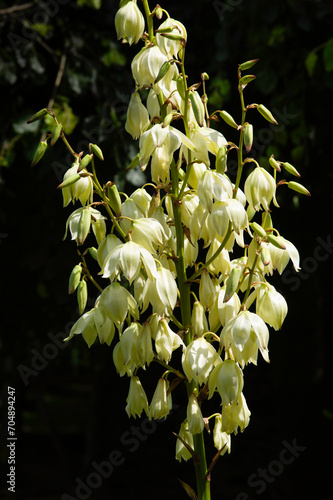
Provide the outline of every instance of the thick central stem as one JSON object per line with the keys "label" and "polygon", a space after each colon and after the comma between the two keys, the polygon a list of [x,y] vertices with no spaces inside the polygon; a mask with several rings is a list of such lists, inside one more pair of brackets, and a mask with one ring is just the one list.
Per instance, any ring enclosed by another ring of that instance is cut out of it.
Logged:
{"label": "thick central stem", "polygon": [[[184,341],[187,346],[193,339],[193,334],[191,326],[191,313],[190,290],[190,286],[187,280],[186,265],[184,253],[184,235],[181,217],[181,199],[179,199],[179,186],[178,171],[174,161],[171,166],[172,190],[174,200],[173,207],[177,244],[177,261],[176,265],[177,269],[179,293],[180,293],[181,317],[182,323],[186,330]],[[194,464],[195,468],[198,500],[210,500],[210,483],[207,479],[206,475],[207,471],[207,467],[203,432],[193,436],[194,440],[194,450],[199,460]],[[187,382],[187,391],[188,397],[193,393],[195,389],[199,390],[194,381]]]}

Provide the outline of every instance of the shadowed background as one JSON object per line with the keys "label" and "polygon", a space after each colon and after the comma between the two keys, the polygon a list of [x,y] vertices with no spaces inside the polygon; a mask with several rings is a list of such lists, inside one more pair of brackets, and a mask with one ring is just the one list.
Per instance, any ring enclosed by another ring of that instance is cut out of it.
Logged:
{"label": "shadowed background", "polygon": [[[17,9],[0,2],[0,49],[1,123],[0,180],[1,324],[2,419],[1,450],[1,478],[7,474],[7,385],[16,388],[17,470],[17,498],[52,500],[69,497],[105,500],[121,495],[128,500],[144,496],[148,499],[186,498],[177,477],[193,485],[192,465],[174,461],[175,437],[185,413],[181,391],[175,391],[173,412],[165,422],[150,422],[145,418],[130,421],[125,413],[128,379],[116,376],[110,348],[97,344],[88,349],[80,336],[64,346],[61,342],[78,316],[75,296],[67,296],[68,276],[78,260],[75,244],[68,239],[62,243],[66,221],[73,207],[62,208],[62,194],[56,189],[71,161],[59,141],[32,170],[30,164],[37,144],[46,128],[38,122],[27,126],[27,118],[48,104],[56,110],[74,149],[87,151],[89,142],[99,143],[107,160],[97,165],[100,179],[117,181],[121,190],[132,191],[143,182],[139,171],[126,174],[125,168],[138,148],[124,129],[127,105],[134,87],[129,65],[138,48],[117,43],[113,21],[119,3],[112,1],[77,0],[16,2]],[[254,124],[254,147],[251,154],[264,166],[272,153],[279,160],[291,162],[302,174],[301,182],[313,193],[308,199],[286,189],[280,191],[281,208],[273,211],[273,220],[281,233],[300,250],[302,271],[296,275],[290,264],[282,277],[273,283],[286,298],[290,309],[281,332],[270,331],[270,366],[260,360],[258,366],[246,366],[244,392],[253,417],[244,433],[232,438],[232,455],[223,457],[212,471],[213,499],[252,499],[287,500],[324,490],[330,468],[324,457],[332,445],[333,407],[330,381],[331,325],[331,298],[329,290],[332,267],[332,187],[330,119],[333,83],[332,1],[284,1],[266,2],[262,0],[170,1],[161,4],[175,18],[184,23],[188,32],[186,67],[190,83],[199,82],[204,70],[211,76],[207,84],[210,110],[225,109],[238,119],[237,64],[252,58],[261,59],[253,69],[258,79],[245,90],[246,103],[262,103],[272,110],[280,124],[275,128],[253,111],[247,118]],[[153,366],[141,378],[150,400],[160,371]],[[230,140],[236,141],[236,132],[222,123],[215,125]],[[7,499],[6,483],[1,481],[1,494]],[[230,175],[232,179],[235,158],[230,155]],[[264,469],[268,471],[268,480],[263,479]],[[280,461],[286,455],[290,463]],[[216,452],[209,448],[209,458]]]}

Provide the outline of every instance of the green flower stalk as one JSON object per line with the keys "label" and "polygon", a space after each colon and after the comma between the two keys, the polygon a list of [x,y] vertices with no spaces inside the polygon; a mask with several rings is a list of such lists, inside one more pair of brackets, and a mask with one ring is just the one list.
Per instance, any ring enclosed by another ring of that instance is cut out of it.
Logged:
{"label": "green flower stalk", "polygon": [[[79,204],[67,219],[65,237],[69,233],[78,246],[80,259],[71,272],[68,288],[69,293],[76,292],[80,316],[73,326],[66,342],[81,334],[90,349],[96,341],[111,348],[116,372],[130,381],[125,412],[134,419],[144,413],[151,419],[166,418],[172,409],[172,393],[182,386],[186,398],[181,427],[175,434],[175,454],[177,460],[193,460],[195,479],[190,485],[180,482],[192,499],[211,500],[210,484],[220,458],[231,451],[232,434],[242,431],[249,425],[251,413],[244,395],[246,364],[256,364],[259,354],[269,363],[268,347],[270,331],[281,329],[288,310],[286,300],[268,281],[275,271],[281,274],[290,261],[297,272],[299,268],[299,251],[274,225],[278,191],[286,186],[299,194],[310,195],[301,183],[278,178],[280,174],[300,177],[299,172],[290,163],[268,158],[268,171],[250,156],[254,132],[248,116],[256,110],[272,124],[276,123],[274,116],[263,104],[245,104],[246,87],[255,81],[255,75],[241,74],[259,62],[256,58],[239,64],[237,88],[240,98],[240,116],[234,118],[225,110],[208,110],[209,79],[206,73],[201,74],[201,84],[189,82],[185,71],[186,53],[189,49],[186,28],[180,21],[174,19],[159,5],[151,12],[148,0],[142,0],[142,11],[135,0],[121,0],[115,23],[118,38],[130,44],[142,43],[131,64],[134,89],[129,104],[124,128],[137,142],[139,151],[129,168],[138,165],[152,175],[145,185],[130,194],[120,193],[112,179],[102,185],[97,177],[95,158],[104,162],[104,173],[108,168],[108,161],[97,144],[89,144],[89,151],[76,153],[70,145],[53,111],[45,108],[30,118],[29,123],[50,114],[56,121],[49,141],[53,146],[60,137],[74,159],[61,184],[64,205]],[[149,371],[152,363],[160,368],[150,402],[140,379],[142,370]],[[238,165],[235,183],[228,176],[228,156],[236,153]],[[228,126],[239,132],[238,145],[227,140]],[[34,165],[41,160],[47,146],[45,140],[38,148],[33,161]],[[210,440],[218,451],[212,456],[206,455],[206,440]],[[209,415],[207,400],[216,405],[215,411]],[[95,277],[90,270],[90,259],[94,260],[92,268],[99,267]],[[94,307],[86,311],[89,297],[94,298]],[[219,121],[214,129],[209,125],[213,118]]]}

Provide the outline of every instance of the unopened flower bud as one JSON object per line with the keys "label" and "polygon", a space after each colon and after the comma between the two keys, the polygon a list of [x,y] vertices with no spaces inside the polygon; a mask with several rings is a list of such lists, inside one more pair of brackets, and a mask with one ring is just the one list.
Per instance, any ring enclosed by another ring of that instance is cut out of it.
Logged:
{"label": "unopened flower bud", "polygon": [[75,266],[74,267],[70,275],[68,289],[68,293],[71,294],[76,290],[80,282],[81,278],[82,271],[82,267],[80,264]]}
{"label": "unopened flower bud", "polygon": [[269,163],[272,167],[273,168],[279,172],[281,171],[280,164],[274,159],[273,154],[269,159]]}
{"label": "unopened flower bud", "polygon": [[104,157],[101,149],[98,145],[90,143],[89,146],[90,149],[92,153],[96,155],[98,159],[100,159],[102,162],[104,159]]}
{"label": "unopened flower bud", "polygon": [[254,59],[245,62],[239,65],[239,68],[241,71],[249,69],[256,64],[259,60],[260,59]]}
{"label": "unopened flower bud", "polygon": [[227,169],[227,147],[225,146],[221,146],[218,151],[218,153],[216,156],[216,161],[215,163],[216,171],[221,174],[224,174]]}
{"label": "unopened flower bud", "polygon": [[247,152],[249,152],[251,150],[253,142],[253,125],[248,123],[246,123],[244,129],[244,144]]}
{"label": "unopened flower bud", "polygon": [[284,169],[289,173],[297,177],[301,177],[300,176],[299,172],[298,172],[294,166],[287,162],[283,162],[281,163]]}
{"label": "unopened flower bud", "polygon": [[215,367],[210,376],[209,381],[209,399],[213,396],[216,386],[222,400],[222,403],[227,405],[231,404],[236,400],[237,400],[243,388],[243,375],[241,370],[234,360],[228,359]]}
{"label": "unopened flower bud", "polygon": [[80,316],[84,311],[86,307],[88,294],[87,296],[87,284],[86,282],[83,278],[78,285],[77,290],[77,299],[79,311]]}
{"label": "unopened flower bud", "polygon": [[47,142],[45,141],[41,141],[37,148],[32,161],[31,166],[35,166],[41,159],[44,155],[47,148]]}
{"label": "unopened flower bud", "polygon": [[227,112],[223,110],[224,111],[220,111],[220,117],[230,126],[237,129],[238,127],[238,126],[233,117]]}
{"label": "unopened flower bud", "polygon": [[59,137],[62,131],[62,125],[63,124],[60,123],[56,124],[52,132],[51,136],[51,140],[50,145],[52,146],[55,144]]}
{"label": "unopened flower bud", "polygon": [[271,123],[276,124],[278,124],[278,122],[277,122],[272,114],[264,105],[260,104],[257,108],[259,112],[265,119]]}
{"label": "unopened flower bud", "polygon": [[78,226],[78,236],[77,241],[78,245],[82,245],[84,242],[88,234],[90,229],[91,219],[91,214],[89,210],[90,209],[84,208],[81,213]]}
{"label": "unopened flower bud", "polygon": [[223,301],[225,303],[229,301],[236,291],[237,291],[240,279],[243,273],[243,267],[237,266],[233,267],[227,280],[225,293]]}
{"label": "unopened flower bud", "polygon": [[29,124],[41,119],[42,118],[48,114],[49,114],[49,112],[47,108],[43,108],[32,116],[27,122]]}
{"label": "unopened flower bud", "polygon": [[194,114],[196,121],[201,128],[204,124],[205,120],[205,111],[203,103],[197,91],[190,91],[189,96]]}
{"label": "unopened flower bud", "polygon": [[113,184],[107,188],[107,198],[108,196],[110,206],[117,216],[121,216],[121,199],[116,184]]}
{"label": "unopened flower bud", "polygon": [[286,184],[288,184],[288,188],[292,189],[292,190],[304,195],[309,196],[311,196],[311,194],[304,186],[299,183],[292,181],[290,181]]}

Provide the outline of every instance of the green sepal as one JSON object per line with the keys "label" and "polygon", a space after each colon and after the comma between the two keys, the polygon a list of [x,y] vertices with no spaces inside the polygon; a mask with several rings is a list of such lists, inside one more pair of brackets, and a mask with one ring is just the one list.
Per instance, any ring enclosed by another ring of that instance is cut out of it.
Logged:
{"label": "green sepal", "polygon": [[254,60],[249,60],[243,63],[239,64],[239,69],[242,71],[249,69],[256,64],[259,60],[260,59],[252,59]]}
{"label": "green sepal", "polygon": [[230,126],[237,129],[238,127],[238,126],[233,117],[227,112],[223,110],[221,111],[220,112],[220,117]]}
{"label": "green sepal", "polygon": [[89,145],[92,153],[96,155],[99,160],[104,161],[104,157],[101,148],[95,144],[90,143],[92,144]]}
{"label": "green sepal", "polygon": [[176,33],[160,33],[160,35],[170,40],[175,41],[179,41],[184,47],[186,43],[186,41],[183,36],[183,35]]}
{"label": "green sepal", "polygon": [[81,178],[80,174],[76,173],[77,174],[74,174],[65,179],[58,187],[58,189],[62,189],[70,186],[71,185],[75,183]]}
{"label": "green sepal", "polygon": [[51,136],[51,140],[50,145],[53,146],[57,141],[62,131],[62,125],[63,124],[59,123],[57,124],[56,124],[52,132]]}
{"label": "green sepal", "polygon": [[47,142],[45,141],[41,141],[37,148],[32,161],[31,166],[35,166],[41,159],[44,155],[47,148]]}
{"label": "green sepal", "polygon": [[262,116],[268,121],[271,123],[276,124],[274,125],[278,124],[273,115],[264,105],[261,104],[257,106],[257,109]]}
{"label": "green sepal", "polygon": [[264,266],[268,266],[271,260],[271,258],[269,250],[266,245],[261,248],[260,255],[260,257],[262,262]]}

